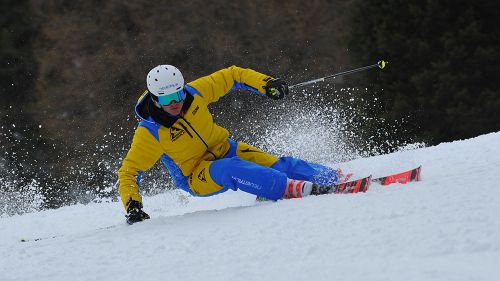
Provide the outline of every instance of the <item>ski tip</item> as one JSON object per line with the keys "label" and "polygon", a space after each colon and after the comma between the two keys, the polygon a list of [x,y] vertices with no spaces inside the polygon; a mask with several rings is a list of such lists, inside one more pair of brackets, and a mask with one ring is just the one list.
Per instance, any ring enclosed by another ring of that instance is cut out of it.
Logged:
{"label": "ski tip", "polygon": [[413,182],[420,181],[421,179],[421,166],[422,168],[421,164],[419,167],[406,171],[399,173],[393,174],[386,176],[373,179],[370,181],[376,182],[384,186],[390,185],[395,183],[404,184],[408,183],[409,182]]}

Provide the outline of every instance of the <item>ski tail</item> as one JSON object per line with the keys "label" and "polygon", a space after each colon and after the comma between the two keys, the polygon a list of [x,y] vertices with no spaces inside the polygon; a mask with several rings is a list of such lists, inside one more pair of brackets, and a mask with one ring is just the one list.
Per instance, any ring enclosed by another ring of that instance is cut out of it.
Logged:
{"label": "ski tail", "polygon": [[421,179],[421,166],[418,167],[408,171],[383,177],[372,179],[373,182],[377,182],[381,184],[382,185],[389,185],[395,183],[405,184],[409,182],[418,181],[422,180]]}

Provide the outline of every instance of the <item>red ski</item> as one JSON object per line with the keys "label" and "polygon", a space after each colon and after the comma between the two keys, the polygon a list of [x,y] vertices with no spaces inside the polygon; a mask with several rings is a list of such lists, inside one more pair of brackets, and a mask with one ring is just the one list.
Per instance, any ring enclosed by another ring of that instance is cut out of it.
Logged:
{"label": "red ski", "polygon": [[332,193],[351,193],[366,192],[368,189],[372,180],[372,176],[370,174],[370,176],[356,180],[351,181],[338,184],[334,186],[334,192]]}
{"label": "red ski", "polygon": [[400,173],[395,174],[383,177],[372,179],[373,182],[377,182],[381,184],[382,185],[389,185],[395,183],[405,184],[409,182],[417,181],[421,180],[420,176],[421,172],[421,166],[418,167],[411,170]]}
{"label": "red ski", "polygon": [[324,186],[314,185],[313,188],[312,195],[317,195],[335,193],[335,194],[346,193],[351,193],[366,192],[368,189],[371,182],[371,176],[351,181],[345,182],[331,186]]}
{"label": "red ski", "polygon": [[[311,195],[334,194],[342,194],[351,193],[366,192],[370,186],[371,182],[377,182],[383,185],[389,185],[394,183],[398,183],[405,184],[409,182],[417,181],[421,181],[420,173],[421,175],[421,165],[419,167],[403,172],[382,177],[376,178],[372,178],[371,175],[367,177],[351,181],[347,181],[352,175],[352,173],[347,174],[347,175],[343,180],[343,182],[332,186],[320,186],[314,183]],[[257,197],[257,201],[267,201],[267,199],[261,197]]]}
{"label": "red ski", "polygon": [[417,181],[421,180],[420,176],[421,172],[421,167],[422,166],[403,172],[382,177],[378,178],[373,178],[370,176],[363,178],[351,181],[346,181],[353,175],[350,173],[344,178],[344,182],[328,187],[316,187],[316,190],[313,189],[313,195],[333,193],[339,194],[340,193],[351,193],[366,192],[369,187],[371,182],[377,182],[383,185],[389,185],[394,183],[398,183],[405,184],[409,182]]}

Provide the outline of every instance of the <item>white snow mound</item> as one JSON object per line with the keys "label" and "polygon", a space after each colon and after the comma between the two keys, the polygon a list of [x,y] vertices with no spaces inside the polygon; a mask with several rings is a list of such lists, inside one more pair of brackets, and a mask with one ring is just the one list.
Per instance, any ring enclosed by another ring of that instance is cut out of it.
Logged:
{"label": "white snow mound", "polygon": [[106,203],[72,206],[0,219],[0,280],[52,280],[206,280],[274,280],[384,280],[500,280],[500,133],[493,133],[472,139],[352,161],[338,165],[345,171],[353,171],[358,176],[372,175],[376,177],[422,165],[422,181],[385,187],[373,183],[367,193],[344,195],[328,195],[273,202],[256,202],[254,197],[240,192],[228,192],[219,196],[207,198],[188,197],[177,191],[144,198],[145,209],[151,216],[150,220],[130,226],[125,224],[122,203]]}

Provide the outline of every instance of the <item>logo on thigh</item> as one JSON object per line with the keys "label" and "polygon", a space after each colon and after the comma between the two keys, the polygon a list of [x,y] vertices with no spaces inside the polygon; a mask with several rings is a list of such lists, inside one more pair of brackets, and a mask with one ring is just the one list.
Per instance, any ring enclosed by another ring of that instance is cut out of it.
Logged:
{"label": "logo on thigh", "polygon": [[205,172],[205,168],[203,168],[198,175],[198,179],[203,182],[207,182]]}

